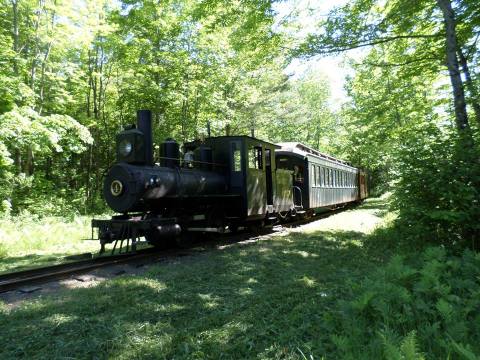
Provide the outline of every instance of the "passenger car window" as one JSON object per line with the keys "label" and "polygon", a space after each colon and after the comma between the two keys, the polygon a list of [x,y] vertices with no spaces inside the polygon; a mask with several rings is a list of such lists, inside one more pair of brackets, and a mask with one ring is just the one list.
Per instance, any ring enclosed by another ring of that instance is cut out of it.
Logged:
{"label": "passenger car window", "polygon": [[276,165],[278,169],[282,169],[289,170],[288,163],[288,159],[284,157],[279,157],[276,162]]}

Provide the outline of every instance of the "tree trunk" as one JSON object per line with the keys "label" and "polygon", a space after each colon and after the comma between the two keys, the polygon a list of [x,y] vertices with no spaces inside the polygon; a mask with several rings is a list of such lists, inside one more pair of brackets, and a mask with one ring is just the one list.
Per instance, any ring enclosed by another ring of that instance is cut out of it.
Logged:
{"label": "tree trunk", "polygon": [[19,71],[18,70],[18,64],[17,59],[19,47],[19,37],[18,16],[18,1],[16,0],[12,0],[13,22],[13,48],[15,55],[15,56],[13,64],[14,75],[18,75]]}
{"label": "tree trunk", "polygon": [[52,180],[51,171],[53,165],[52,161],[52,157],[50,156],[49,155],[46,159],[45,177],[48,180]]}
{"label": "tree trunk", "polygon": [[21,152],[19,148],[15,149],[15,153],[14,162],[17,172],[17,174],[20,174],[22,171],[22,163]]}
{"label": "tree trunk", "polygon": [[33,151],[31,146],[28,146],[27,149],[27,155],[26,160],[24,164],[24,170],[23,172],[28,176],[29,176],[33,175],[34,171],[34,156]]}
{"label": "tree trunk", "polygon": [[36,72],[38,59],[37,58],[39,55],[39,43],[40,41],[38,32],[39,32],[41,9],[42,4],[40,3],[39,2],[39,7],[36,12],[36,19],[34,23],[34,38],[32,62],[30,70],[30,86],[33,92],[34,90],[35,92]]}
{"label": "tree trunk", "polygon": [[460,134],[464,134],[466,138],[472,141],[466,108],[466,104],[464,90],[459,67],[459,63],[456,55],[458,47],[456,33],[455,15],[450,0],[437,0],[437,3],[442,11],[444,20],[446,40],[446,59],[453,92],[455,116],[457,129]]}
{"label": "tree trunk", "polygon": [[[53,36],[52,39],[48,44],[47,48],[44,54],[42,63],[41,68],[41,73],[39,95],[39,114],[42,114],[44,103],[45,81],[45,74],[47,66],[47,62],[53,45]],[[55,19],[56,13],[54,9],[51,14],[51,22],[50,20],[51,32],[53,33],[55,29]],[[56,0],[52,3],[56,6]]]}
{"label": "tree trunk", "polygon": [[39,114],[41,115],[43,110],[44,100],[45,77],[46,67],[47,62],[52,46],[52,42],[50,42],[47,49],[46,53],[45,53],[41,68],[40,90],[39,95],[39,102],[40,100],[39,107]]}
{"label": "tree trunk", "polygon": [[91,184],[91,173],[93,161],[93,145],[89,145],[88,150],[87,174],[86,183],[86,203],[85,201],[86,206],[90,205],[90,208],[93,208],[93,202]]}
{"label": "tree trunk", "polygon": [[470,93],[470,102],[474,110],[476,121],[480,127],[480,106],[478,92],[476,87],[472,80],[470,71],[469,69],[467,60],[461,48],[458,48],[458,54],[460,62],[463,72],[465,75],[465,83],[469,93]]}

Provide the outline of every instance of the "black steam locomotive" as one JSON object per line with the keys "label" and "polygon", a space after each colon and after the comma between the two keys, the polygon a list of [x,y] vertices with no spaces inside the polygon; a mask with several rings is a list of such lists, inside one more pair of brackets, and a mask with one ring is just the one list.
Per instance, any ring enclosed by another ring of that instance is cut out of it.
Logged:
{"label": "black steam locomotive", "polygon": [[137,114],[137,126],[130,126],[116,136],[117,161],[106,174],[103,192],[107,204],[119,214],[108,220],[92,220],[92,228],[98,228],[98,235],[103,251],[106,244],[126,240],[131,242],[133,250],[141,236],[156,247],[167,247],[174,241],[181,243],[191,239],[193,234],[234,232],[240,227],[261,227],[277,221],[300,215],[311,215],[316,212],[366,197],[365,174],[343,162],[296,143],[277,145],[247,136],[220,136],[184,143],[182,157],[179,144],[170,138],[160,144],[157,159],[155,163],[152,133],[151,111],[141,109]]}

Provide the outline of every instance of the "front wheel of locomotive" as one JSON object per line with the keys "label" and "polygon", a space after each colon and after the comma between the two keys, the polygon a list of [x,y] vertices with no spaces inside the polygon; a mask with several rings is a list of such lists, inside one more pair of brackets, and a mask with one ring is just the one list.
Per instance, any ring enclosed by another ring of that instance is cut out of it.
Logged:
{"label": "front wheel of locomotive", "polygon": [[230,232],[230,233],[234,234],[238,232],[240,226],[238,222],[233,222],[233,221],[228,224],[228,229]]}
{"label": "front wheel of locomotive", "polygon": [[147,231],[145,234],[145,238],[148,244],[149,244],[160,250],[164,250],[169,249],[175,246],[176,242],[175,240],[175,236],[170,236],[166,237],[161,235],[159,231],[155,229],[154,229]]}
{"label": "front wheel of locomotive", "polygon": [[179,235],[175,237],[174,241],[176,246],[180,248],[187,248],[192,247],[194,243],[198,240],[199,236],[199,234],[194,232],[186,232],[182,231]]}

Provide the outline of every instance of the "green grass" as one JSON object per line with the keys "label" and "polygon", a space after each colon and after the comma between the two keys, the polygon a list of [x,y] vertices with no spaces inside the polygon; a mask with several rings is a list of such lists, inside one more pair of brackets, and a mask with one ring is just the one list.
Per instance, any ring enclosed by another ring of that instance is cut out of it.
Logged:
{"label": "green grass", "polygon": [[[383,202],[373,199],[360,208],[335,215],[301,233],[296,232],[251,244],[234,244],[223,249],[156,265],[143,275],[118,277],[89,288],[78,288],[24,303],[16,308],[0,307],[0,359],[26,358],[31,359],[59,358],[244,359],[396,358],[401,359],[442,358],[475,358],[473,344],[479,344],[479,299],[480,257],[471,254],[455,258],[439,250],[414,254],[409,260],[397,255],[400,232],[377,225],[387,223],[392,214],[386,214]],[[358,224],[363,222],[365,232]]]}
{"label": "green grass", "polygon": [[19,270],[31,267],[62,262],[64,256],[88,252],[98,252],[99,246],[98,242],[83,240],[91,236],[90,223],[91,217],[79,216],[70,220],[54,217],[33,220],[26,217],[8,220],[0,220],[0,272]]}

